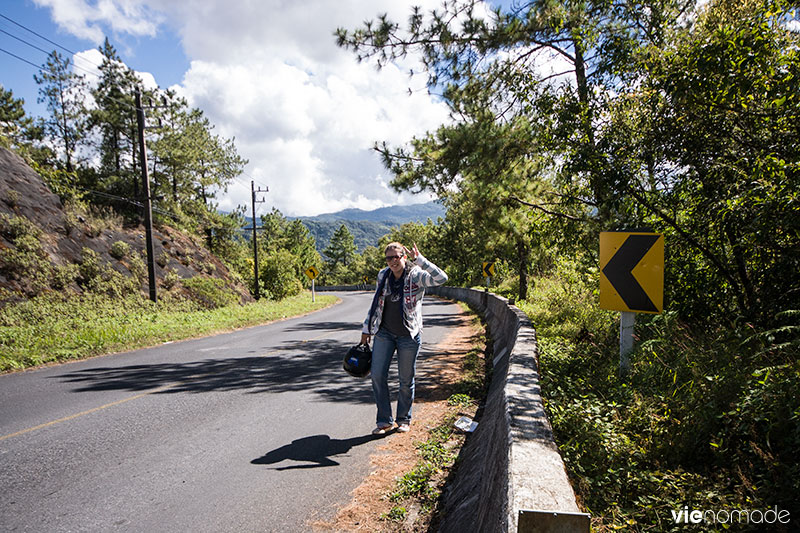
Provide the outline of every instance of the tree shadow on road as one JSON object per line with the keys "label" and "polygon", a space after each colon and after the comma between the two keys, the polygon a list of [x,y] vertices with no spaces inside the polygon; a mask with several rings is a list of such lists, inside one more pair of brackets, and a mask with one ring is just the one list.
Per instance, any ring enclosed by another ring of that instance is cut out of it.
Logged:
{"label": "tree shadow on road", "polygon": [[352,448],[380,438],[383,436],[369,435],[361,436],[348,439],[332,439],[327,435],[316,435],[295,440],[291,443],[271,451],[263,456],[253,460],[250,464],[259,465],[271,465],[281,463],[285,461],[292,461],[305,464],[295,464],[273,468],[280,471],[286,470],[315,468],[333,466],[339,466],[338,462],[334,461],[331,457],[349,452]]}
{"label": "tree shadow on road", "polygon": [[[152,391],[157,394],[245,391],[252,393],[312,392],[325,401],[348,403],[373,403],[371,380],[351,377],[342,369],[342,359],[351,345],[332,339],[288,341],[262,355],[252,355],[255,351],[240,357],[214,358],[188,362],[169,362],[116,367],[110,366],[72,371],[53,377],[76,385],[74,392],[108,391],[115,390],[137,392]],[[437,308],[452,303],[437,299],[426,299],[425,325],[457,326],[459,318]],[[332,321],[323,323],[304,323],[292,326],[291,330],[316,330],[321,331],[354,330],[353,345],[357,339],[359,326],[349,322]],[[440,355],[435,346],[423,344],[420,361]],[[396,383],[396,362],[390,372],[390,382]]]}
{"label": "tree shadow on road", "polygon": [[121,390],[136,392],[160,389],[157,394],[218,392],[223,391],[247,391],[251,393],[313,392],[325,400],[352,403],[372,403],[371,385],[369,381],[351,377],[342,370],[342,359],[348,347],[337,341],[324,339],[317,341],[290,341],[279,349],[261,356],[252,356],[210,359],[183,363],[165,363],[116,367],[104,367],[73,371],[53,377],[78,385],[74,392]]}

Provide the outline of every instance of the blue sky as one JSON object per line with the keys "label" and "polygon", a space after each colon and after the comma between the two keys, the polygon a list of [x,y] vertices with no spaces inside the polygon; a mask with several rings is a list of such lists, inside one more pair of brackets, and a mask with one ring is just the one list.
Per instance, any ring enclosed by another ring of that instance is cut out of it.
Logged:
{"label": "blue sky", "polygon": [[382,12],[404,22],[412,4],[428,9],[439,7],[440,0],[307,0],[303,2],[232,0],[4,0],[0,7],[0,20],[0,83],[26,101],[26,112],[36,116],[47,112],[37,101],[38,88],[33,79],[36,69],[25,61],[41,65],[47,54],[17,40],[13,35],[49,52],[56,46],[18,26],[15,22],[77,54],[74,62],[90,71],[100,61],[96,50],[106,35],[127,65],[161,87],[177,89],[193,106],[202,109],[223,136],[234,139],[241,155],[250,161],[244,174],[218,197],[221,210],[249,204],[251,182],[270,189],[259,209],[263,212],[275,206],[287,215],[311,215],[353,207],[366,209],[431,200],[428,195],[397,194],[387,186],[391,178],[371,148],[376,141],[399,145],[447,121],[447,109],[425,91],[424,77],[408,79],[408,69],[416,66],[413,60],[378,71],[370,63],[358,64],[352,53],[336,48],[333,32],[339,26],[353,29]]}
{"label": "blue sky", "polygon": [[[0,48],[35,64],[42,64],[46,54],[14,38],[18,37],[39,48],[49,51],[56,49],[65,56],[69,56],[68,52],[26,30],[26,28],[67,49],[76,52],[98,47],[96,43],[89,39],[78,37],[53,22],[51,8],[37,5],[30,0],[5,0],[0,9],[0,13],[13,21],[0,17]],[[166,23],[155,36],[134,36],[122,33],[108,35],[112,43],[122,55],[128,66],[138,71],[151,72],[160,85],[166,87],[180,83],[184,73],[188,68],[189,62],[182,48],[180,39]],[[5,52],[0,52],[0,83],[14,91],[16,97],[25,98],[27,113],[41,115],[47,113],[43,104],[37,104],[38,87],[32,76],[38,71],[32,65],[10,56]],[[1,32],[9,32],[13,37]],[[16,26],[15,22],[25,27]]]}

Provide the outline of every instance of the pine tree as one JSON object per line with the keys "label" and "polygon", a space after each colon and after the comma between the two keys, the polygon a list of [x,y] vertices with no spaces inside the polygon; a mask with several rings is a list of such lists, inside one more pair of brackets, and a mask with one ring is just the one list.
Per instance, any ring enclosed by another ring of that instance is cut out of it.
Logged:
{"label": "pine tree", "polygon": [[86,117],[86,111],[84,103],[88,86],[83,76],[78,75],[71,71],[71,60],[62,56],[55,49],[48,57],[46,64],[40,75],[34,75],[35,82],[40,85],[38,102],[46,102],[50,117],[44,120],[45,132],[60,150],[67,171],[72,173],[74,155],[81,140],[85,137]]}

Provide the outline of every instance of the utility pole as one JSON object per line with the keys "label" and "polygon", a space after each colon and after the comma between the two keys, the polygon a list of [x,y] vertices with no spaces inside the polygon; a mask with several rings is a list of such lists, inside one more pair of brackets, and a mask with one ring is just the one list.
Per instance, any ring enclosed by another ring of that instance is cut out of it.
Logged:
{"label": "utility pole", "polygon": [[255,204],[265,202],[265,199],[259,200],[256,199],[256,193],[263,192],[268,192],[268,186],[264,191],[259,187],[258,191],[255,188],[254,181],[251,181],[252,205],[252,216],[253,220],[252,231],[252,235],[254,255],[254,286],[255,290],[254,295],[256,300],[260,300],[259,284],[258,275],[259,271],[258,266],[258,251],[257,238],[256,215]]}
{"label": "utility pole", "polygon": [[146,247],[148,271],[149,292],[150,298],[153,302],[157,302],[157,293],[155,271],[154,248],[152,234],[152,211],[150,191],[148,170],[146,148],[144,130],[145,132],[145,116],[141,101],[141,93],[138,87],[135,90],[135,101],[139,140],[141,168],[144,194],[144,211],[146,239]]}

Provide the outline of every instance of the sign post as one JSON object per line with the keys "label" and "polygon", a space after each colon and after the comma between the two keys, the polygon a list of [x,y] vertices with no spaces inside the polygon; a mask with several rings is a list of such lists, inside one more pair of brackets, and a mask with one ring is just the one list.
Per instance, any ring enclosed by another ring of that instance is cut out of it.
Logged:
{"label": "sign post", "polygon": [[311,279],[312,283],[311,290],[312,288],[312,302],[315,302],[315,279],[319,274],[318,268],[312,266],[306,269],[304,273]]}
{"label": "sign post", "polygon": [[620,374],[626,375],[630,366],[629,355],[633,348],[634,340],[635,313],[660,313],[663,309],[664,249],[664,234],[637,232],[601,232],[600,237],[600,308],[620,311]]}
{"label": "sign post", "polygon": [[489,288],[491,279],[495,274],[495,264],[492,260],[491,262],[482,262],[482,271],[483,275],[486,279],[486,287],[487,293]]}

